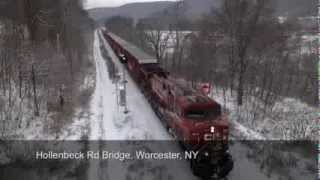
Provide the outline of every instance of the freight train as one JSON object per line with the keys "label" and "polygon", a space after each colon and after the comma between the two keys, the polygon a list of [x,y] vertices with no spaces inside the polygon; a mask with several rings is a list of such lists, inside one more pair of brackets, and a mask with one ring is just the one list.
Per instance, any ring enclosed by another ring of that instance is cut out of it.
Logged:
{"label": "freight train", "polygon": [[221,105],[201,92],[187,86],[185,80],[175,79],[159,65],[157,59],[147,54],[140,49],[111,32],[105,29],[102,33],[116,55],[125,66],[142,91],[157,115],[169,132],[178,140],[182,147],[188,150],[197,150],[199,154],[196,159],[190,160],[190,164],[193,174],[204,179],[218,179],[225,178],[233,168],[233,161],[231,156],[228,151],[228,141],[229,127],[227,118],[221,111]]}

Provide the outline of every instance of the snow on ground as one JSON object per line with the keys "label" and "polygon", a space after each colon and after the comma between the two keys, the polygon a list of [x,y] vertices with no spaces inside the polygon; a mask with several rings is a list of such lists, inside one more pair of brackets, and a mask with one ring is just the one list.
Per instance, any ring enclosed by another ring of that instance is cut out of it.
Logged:
{"label": "snow on ground", "polygon": [[69,140],[71,141],[76,140],[80,140],[87,139],[88,133],[89,135],[90,127],[89,129],[91,113],[88,110],[80,108],[78,109],[77,109],[75,114],[73,120],[72,124],[68,126],[63,128],[59,135],[55,137],[57,141],[58,140]]}
{"label": "snow on ground", "polygon": [[94,119],[95,123],[90,123],[93,125],[90,139],[94,140],[98,139],[111,140],[167,140],[171,139],[166,130],[158,119],[142,93],[129,75],[126,69],[118,62],[116,57],[108,44],[104,40],[103,44],[107,49],[111,58],[120,72],[125,73],[127,81],[127,101],[129,113],[124,115],[123,108],[118,106],[116,96],[116,85],[110,80],[106,63],[106,61],[102,56],[100,49],[99,38],[99,34],[95,33],[95,47],[94,51],[97,70],[97,78],[96,89],[92,103],[92,111],[95,117]]}
{"label": "snow on ground", "polygon": [[249,140],[264,140],[266,139],[263,135],[256,131],[242,124],[237,120],[238,118],[237,113],[238,115],[239,110],[236,105],[236,101],[235,98],[231,97],[229,92],[225,93],[226,97],[225,99],[223,93],[220,89],[216,89],[211,92],[210,96],[216,101],[221,104],[225,108],[226,108],[228,112],[231,112],[229,116],[228,115],[230,124],[231,122],[231,127],[232,137],[230,138],[233,138],[237,140],[244,140],[242,139]]}
{"label": "snow on ground", "polygon": [[[95,32],[94,51],[94,58],[96,65],[96,87],[90,104],[90,108],[86,110],[82,109],[77,109],[73,123],[64,128],[58,137],[47,134],[40,121],[25,131],[29,139],[50,139],[73,140],[81,139],[86,135],[91,140],[168,140],[172,139],[156,116],[145,98],[122,64],[120,63],[108,44],[103,38],[99,39],[99,31]],[[195,180],[199,178],[192,175],[188,162],[184,160],[171,162],[153,161],[111,161],[101,162],[93,160],[89,162],[88,179],[127,179],[127,178],[143,180],[157,179],[188,180]],[[280,178],[276,175],[268,176],[261,169],[261,165],[257,162],[246,157],[251,148],[239,142],[235,142],[230,145],[230,150],[234,160],[235,166],[229,176],[228,180],[246,180],[250,179],[269,180],[277,180]],[[231,133],[234,139],[266,140],[266,136],[260,132],[260,128],[253,128],[248,125],[238,121],[237,113],[242,109],[237,108],[235,99],[230,96],[224,99],[219,89],[213,92],[212,97],[227,108],[231,114],[229,115],[232,125]],[[117,101],[117,88],[115,83],[110,79],[106,62],[102,55],[100,48],[101,43],[106,49],[111,59],[121,73],[126,75],[128,81],[127,88],[127,100],[129,111],[128,115],[123,113],[123,108],[118,106]],[[139,148],[144,148],[144,145],[139,146],[130,146],[126,144],[117,143],[112,146],[104,144],[99,144],[94,141],[90,141],[90,149],[107,149],[109,150],[114,148],[122,150]],[[293,108],[289,106],[296,103],[288,99],[275,105],[280,112],[289,112]],[[154,147],[146,147],[155,152],[165,149],[160,146]],[[177,145],[172,145],[172,151],[177,151],[180,147]],[[305,108],[305,104],[297,103],[298,108]]]}
{"label": "snow on ground", "polygon": [[[46,131],[45,124],[49,119],[46,111],[41,111],[38,117],[34,115],[33,104],[30,100],[24,97],[22,98],[19,97],[19,92],[16,85],[12,84],[12,91],[11,95],[12,99],[12,104],[10,108],[9,103],[9,96],[10,96],[9,92],[0,95],[0,108],[3,108],[0,114],[0,122],[1,126],[0,133],[0,138],[4,139],[15,140],[24,139],[22,140],[43,139],[50,138],[50,134]],[[40,109],[45,107],[44,101],[40,100],[39,105]],[[42,97],[41,92],[39,97]]]}
{"label": "snow on ground", "polygon": [[[259,104],[258,100],[252,97],[249,102],[245,103],[242,107],[237,107],[236,102],[236,97],[232,96],[231,95],[230,91],[223,92],[219,87],[212,91],[211,96],[224,107],[229,114],[229,118],[231,125],[231,134],[233,140],[247,140],[243,143],[249,142],[250,146],[249,147],[237,146],[242,142],[238,142],[231,150],[233,155],[240,159],[239,153],[232,150],[235,148],[239,150],[244,149],[248,151],[241,154],[248,154],[252,150],[259,153],[255,154],[253,158],[261,167],[265,166],[265,163],[269,164],[265,171],[270,174],[272,170],[274,175],[274,171],[280,171],[282,174],[282,178],[295,179],[311,179],[314,177],[310,167],[314,167],[314,159],[303,155],[305,153],[312,153],[302,145],[294,144],[294,140],[310,140],[310,137],[317,137],[319,117],[319,110],[297,100],[292,98],[282,98],[280,101],[276,102],[270,113],[269,111],[263,119],[261,116],[254,116],[254,111],[252,103]],[[248,161],[246,158],[241,160],[242,165]],[[286,144],[281,144],[285,141],[290,148],[286,148]],[[293,151],[294,148],[300,151]],[[240,169],[245,167],[240,166]],[[288,165],[284,164],[288,162]],[[276,163],[272,165],[275,161]],[[291,165],[296,163],[296,165]]]}
{"label": "snow on ground", "polygon": [[[56,120],[53,120],[52,116],[53,114],[42,110],[39,117],[34,116],[34,112],[26,102],[22,102],[22,106],[14,112],[21,112],[16,114],[13,116],[20,117],[21,114],[20,124],[17,120],[17,126],[16,123],[11,123],[11,126],[6,127],[9,128],[16,129],[13,133],[14,135],[7,134],[6,136],[11,140],[78,140],[82,139],[87,135],[89,130],[88,125],[90,118],[90,111],[84,107],[79,107],[76,109],[72,119],[55,132],[54,124]],[[91,88],[93,82],[88,83],[86,87],[90,86]],[[46,106],[41,104],[40,107],[42,108],[46,108]],[[68,119],[60,119],[63,121]],[[19,126],[19,128],[16,127]]]}
{"label": "snow on ground", "polygon": [[[246,137],[247,140],[266,140],[266,138],[262,136],[262,135],[257,132],[256,132],[253,130],[244,126],[238,122],[236,121],[231,122],[233,123],[234,127],[234,131],[238,131],[238,132],[242,133],[243,136]],[[240,136],[241,138],[241,135]]]}
{"label": "snow on ground", "polygon": [[[85,138],[87,135],[89,140],[120,140],[125,143],[128,142],[123,140],[170,140],[172,139],[150,107],[144,96],[118,60],[106,41],[100,42],[99,37],[99,31],[95,32],[94,51],[94,58],[96,65],[96,87],[88,109],[77,109],[75,117],[72,123],[63,128],[61,132],[57,135],[48,133],[43,119],[36,120],[27,127],[23,133],[26,139],[34,140],[38,139],[49,140],[53,139],[66,140],[77,140]],[[93,160],[89,162],[88,179],[130,179],[148,180],[152,179],[191,180],[199,179],[192,175],[189,164],[186,160],[165,162],[159,161],[107,161],[101,162]],[[251,160],[246,156],[251,148],[239,142],[235,142],[230,145],[230,150],[234,160],[235,166],[229,176],[228,180],[246,180],[250,179],[265,180],[276,180],[280,179],[276,175],[268,176],[262,171],[258,162]],[[102,56],[100,48],[102,42],[112,60],[115,64],[119,71],[125,73],[128,81],[127,88],[127,98],[129,113],[124,115],[122,107],[118,107],[116,98],[117,96],[116,86],[109,77],[106,61]],[[112,145],[104,144],[100,144],[95,141],[89,141],[90,149],[109,149],[132,150],[146,148],[152,152],[156,152],[169,149],[168,147],[154,146],[148,147],[144,144],[133,145],[117,143]],[[236,137],[246,137],[243,139],[266,139],[261,134],[241,123],[237,121],[237,117],[231,115],[229,116],[232,121],[233,127],[231,130],[232,135]],[[214,99],[223,104],[230,110],[236,113],[235,101],[231,98],[224,100],[220,92],[213,94]],[[172,143],[169,148],[173,151],[179,151],[180,147],[176,144]],[[0,159],[7,158],[0,153]],[[287,101],[287,104],[292,104],[292,101]],[[87,81],[86,85],[93,82]],[[282,104],[276,106],[285,107]],[[29,111],[30,117],[33,111]],[[295,178],[300,180],[302,178]]]}
{"label": "snow on ground", "polygon": [[236,166],[231,172],[229,175],[228,179],[233,180],[231,179],[238,180],[278,180],[278,177],[276,176],[267,177],[264,173],[261,172],[261,170],[258,165],[252,162],[252,160],[249,160],[247,156],[246,156],[248,152],[248,147],[247,147],[239,142],[236,142],[232,147],[230,152],[234,158],[234,162]]}
{"label": "snow on ground", "polygon": [[[94,58],[96,65],[96,87],[88,109],[77,109],[72,123],[63,128],[59,135],[49,134],[44,126],[43,120],[35,121],[38,123],[32,123],[29,128],[26,128],[24,133],[28,139],[46,139],[73,140],[86,139],[87,135],[89,140],[89,149],[100,150],[114,150],[127,152],[130,151],[134,152],[138,149],[144,149],[150,152],[170,151],[175,152],[181,150],[179,145],[173,141],[153,141],[156,140],[170,140],[172,139],[150,107],[144,96],[118,60],[106,41],[101,42],[99,38],[99,32],[96,30],[94,44]],[[86,172],[88,179],[100,180],[104,179],[119,180],[131,179],[148,180],[154,179],[155,180],[199,180],[192,173],[189,166],[189,162],[185,160],[171,161],[157,161],[153,160],[133,161],[124,161],[112,160],[102,161],[90,160]],[[250,179],[265,180],[278,180],[278,176],[273,175],[269,177],[260,169],[260,164],[247,157],[250,148],[240,142],[233,142],[230,146],[230,150],[234,160],[235,166],[229,176],[228,180],[246,180]],[[100,50],[101,43],[104,45],[111,59],[115,64],[119,71],[125,73],[128,81],[127,88],[127,101],[129,110],[129,114],[123,114],[123,107],[118,107],[116,98],[117,96],[116,84],[109,78],[108,68]],[[235,128],[231,130],[235,136],[237,131],[254,139],[262,139],[261,135],[239,123],[235,122]],[[123,140],[151,140],[156,143],[152,145],[145,143],[131,144]],[[235,104],[228,100],[227,107],[231,107]],[[6,156],[0,153],[0,159],[6,160]],[[220,95],[215,100],[223,102]],[[119,141],[109,141],[111,140],[121,140]],[[92,82],[85,81],[89,84]]]}
{"label": "snow on ground", "polygon": [[[134,82],[127,74],[128,86],[127,96],[128,107],[130,112],[127,115],[123,114],[123,109],[117,107],[115,84],[108,78],[108,69],[100,51],[100,44],[102,42],[112,60],[116,65],[120,72],[126,71],[121,64],[106,41],[100,42],[99,37],[100,33],[98,30],[95,34],[94,52],[97,68],[97,81],[95,93],[91,105],[91,109],[93,113],[90,123],[90,132],[89,139],[94,140],[170,140],[171,138],[150,107],[147,101]],[[192,174],[189,166],[189,162],[185,160],[171,161],[156,161],[152,160],[134,161],[127,161],[109,160],[105,162],[91,161],[88,175],[89,179],[133,179],[145,180],[156,179],[165,179],[178,180],[182,179],[189,180],[195,180],[199,179]],[[270,180],[275,179],[266,177],[259,169],[259,165],[247,159],[245,153],[249,148],[237,142],[230,146],[235,163],[235,166],[230,175],[229,180],[244,180],[253,179]],[[114,149],[127,152],[139,149],[146,149],[152,152],[160,152],[169,148],[174,152],[180,150],[180,146],[173,141],[165,147],[162,143],[152,145],[141,142],[137,144],[128,144],[128,141],[114,141],[110,144],[107,143],[98,145],[95,143],[91,143],[92,148],[106,149],[110,151]]]}
{"label": "snow on ground", "polygon": [[262,103],[257,99],[253,97],[248,98],[248,101],[241,107],[237,107],[236,97],[231,95],[230,91],[228,89],[224,94],[222,88],[217,87],[211,92],[210,96],[223,106],[229,114],[230,123],[232,124],[234,135],[239,140],[307,140],[309,139],[316,140],[320,128],[316,125],[319,123],[319,109],[310,106],[296,99],[283,97],[277,102],[275,104],[272,109],[268,110],[263,117],[263,112],[259,108]]}
{"label": "snow on ground", "polygon": [[[9,100],[9,92],[0,95],[0,108],[3,108],[0,114],[0,138],[10,140],[81,140],[88,132],[88,122],[91,115],[86,106],[80,106],[76,108],[73,116],[63,117],[52,117],[59,113],[53,112],[49,112],[48,107],[46,91],[44,88],[39,88],[38,93],[38,104],[40,111],[39,117],[34,115],[34,104],[30,97],[27,94],[22,96],[22,98],[19,97],[18,85],[12,84],[12,106],[10,107],[8,102]],[[85,91],[89,91],[90,88],[94,88],[94,76],[87,75],[83,83],[80,88],[81,92]],[[62,114],[64,112],[58,112]],[[60,125],[56,127],[58,123]]]}
{"label": "snow on ground", "polygon": [[[170,140],[171,138],[165,129],[132,79],[127,75],[127,90],[128,94],[127,101],[129,110],[129,114],[124,114],[122,108],[117,107],[116,94],[116,87],[108,77],[108,71],[105,60],[102,56],[100,48],[98,31],[95,35],[94,52],[97,70],[96,91],[95,89],[91,107],[93,114],[91,121],[91,132],[89,136],[89,140]],[[109,160],[106,169],[102,168],[104,165],[96,161],[91,161],[88,175],[89,179],[97,179],[105,177],[109,177],[111,179],[126,179],[127,175],[141,179],[149,179],[152,175],[154,179],[156,174],[152,170],[148,176],[139,174],[139,172],[132,172],[129,167],[133,167],[137,161],[122,162]],[[188,163],[184,161],[178,161],[165,166],[163,166],[162,162],[154,161],[147,162],[143,161],[141,166],[150,169],[164,168],[162,174],[168,177],[175,176],[175,179],[196,179],[189,169]],[[116,148],[127,151],[131,148],[126,143],[123,147],[119,141],[114,141],[115,142],[111,147],[106,144],[101,144],[99,148],[95,142],[91,143],[91,149],[103,148],[108,150]],[[116,62],[118,62],[109,45],[104,41],[103,43],[109,54],[119,69],[123,68],[121,64]],[[157,146],[157,148],[151,151],[159,151],[162,147]],[[176,174],[177,170],[187,173],[180,174]],[[171,147],[175,149],[179,148],[178,145]],[[122,69],[122,72],[127,73],[125,69]]]}

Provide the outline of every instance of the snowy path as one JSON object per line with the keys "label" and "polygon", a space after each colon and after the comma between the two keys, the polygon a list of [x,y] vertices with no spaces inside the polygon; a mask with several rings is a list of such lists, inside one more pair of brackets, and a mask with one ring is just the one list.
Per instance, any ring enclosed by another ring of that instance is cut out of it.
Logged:
{"label": "snowy path", "polygon": [[[108,74],[106,68],[105,61],[101,56],[101,52],[96,53],[97,61],[100,62],[99,67],[104,73],[105,81],[97,80],[98,85],[100,81],[104,85],[113,86],[113,92],[108,94],[108,90],[106,88],[105,91],[104,96],[112,97],[113,101],[104,101],[108,108],[113,108],[113,117],[104,118],[104,130],[107,132],[103,139],[110,140],[171,140],[172,138],[167,132],[141,92],[122,64],[118,62],[117,58],[106,41],[103,39],[103,44],[106,49],[113,62],[121,73],[126,73],[127,85],[127,102],[129,111],[128,115],[123,113],[123,108],[118,108],[116,101],[116,90],[115,86],[108,77]],[[130,172],[130,167],[135,166],[134,162],[130,162],[110,161],[107,166],[108,177],[111,179],[126,179],[126,177],[138,177],[142,180],[146,177],[146,180],[152,176],[156,176],[156,173],[152,172],[147,176],[143,176],[137,172]],[[165,177],[170,177],[176,172],[177,168],[182,172],[189,168],[188,164],[182,162],[178,163],[180,167],[175,167],[176,163],[171,164],[172,168],[165,167],[160,163],[162,162],[156,163],[152,162],[145,162],[143,166],[147,166],[149,170],[153,169],[164,168],[162,171]],[[120,149],[128,150],[130,148],[137,148],[135,147],[128,147],[127,145],[121,146],[121,143],[114,143],[112,147],[105,147],[103,148]],[[198,178],[193,177],[190,171],[187,172],[174,179],[184,179],[192,177],[196,179]],[[157,147],[157,149],[153,149],[153,151],[157,151],[163,147]],[[178,145],[171,148],[177,151]],[[95,49],[99,51],[99,45],[97,44]],[[96,36],[96,42],[99,42],[99,38]],[[100,85],[96,87],[101,87]],[[122,170],[126,169],[126,171]],[[120,147],[113,147],[118,146]]]}
{"label": "snowy path", "polygon": [[[129,114],[124,114],[122,108],[117,106],[116,95],[116,85],[110,80],[107,67],[106,62],[102,56],[100,49],[100,43],[98,32],[95,35],[94,52],[97,70],[96,78],[96,89],[93,98],[91,108],[94,115],[92,119],[90,140],[146,140],[150,139],[155,140],[168,140],[170,137],[150,107],[148,103],[132,79],[128,75],[126,76],[128,81],[127,88],[128,95],[127,100],[129,110]],[[114,60],[116,59],[108,44],[104,42],[105,47],[109,50],[110,57]],[[127,74],[126,70],[116,61],[114,62],[121,73],[124,72]]]}
{"label": "snowy path", "polygon": [[[107,65],[100,50],[100,43],[102,43],[107,50],[109,55],[119,71],[127,73],[122,64],[118,62],[117,58],[106,41],[101,42],[99,38],[99,31],[95,32],[94,53],[96,64],[96,87],[91,104],[92,117],[90,121],[90,129],[89,140],[119,140],[126,143],[124,140],[168,140],[172,139],[167,132],[132,79],[127,75],[128,84],[127,85],[127,101],[129,110],[129,114],[124,114],[122,109],[117,107],[116,94],[116,86],[109,78]],[[189,180],[197,180],[198,178],[192,175],[188,161],[174,161],[169,163],[144,161],[139,164],[135,161],[118,161],[110,160],[102,162],[91,160],[88,172],[88,179],[115,179],[124,180],[130,178],[142,180],[159,179],[167,179],[178,180],[182,179]],[[245,155],[248,150],[247,147],[238,142],[231,146],[231,151],[235,161],[235,167],[229,176],[229,180],[249,180],[247,179],[272,180],[259,171],[258,165],[248,160]],[[111,146],[94,142],[89,145],[93,149],[125,149],[136,148],[127,144],[117,143]],[[177,150],[180,146],[172,144],[172,149]],[[137,170],[132,171],[132,167],[140,166]],[[156,147],[155,152],[163,147]]]}

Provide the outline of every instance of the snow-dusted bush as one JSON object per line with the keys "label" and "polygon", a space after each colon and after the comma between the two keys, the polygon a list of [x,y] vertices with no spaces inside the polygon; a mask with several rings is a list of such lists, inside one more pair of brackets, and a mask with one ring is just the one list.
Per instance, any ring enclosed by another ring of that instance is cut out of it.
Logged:
{"label": "snow-dusted bush", "polygon": [[279,134],[281,139],[298,140],[307,140],[305,139],[317,140],[319,129],[319,123],[320,119],[319,115],[319,109],[311,107],[306,104],[294,99],[290,98],[284,98],[281,102],[277,102],[274,107],[272,113],[269,115],[273,118],[273,123],[274,133]]}
{"label": "snow-dusted bush", "polygon": [[259,134],[263,135],[267,139],[296,140],[317,140],[319,129],[319,109],[310,106],[296,99],[290,98],[283,98],[279,97],[272,105],[265,105],[264,102],[253,96],[247,97],[245,103],[241,106],[237,106],[235,97],[231,95],[229,90],[224,93],[222,89],[218,88],[212,92],[212,97],[222,105],[226,107],[231,123],[235,124],[235,130],[244,131],[241,133],[252,137],[246,137],[250,139],[261,136],[255,136]]}

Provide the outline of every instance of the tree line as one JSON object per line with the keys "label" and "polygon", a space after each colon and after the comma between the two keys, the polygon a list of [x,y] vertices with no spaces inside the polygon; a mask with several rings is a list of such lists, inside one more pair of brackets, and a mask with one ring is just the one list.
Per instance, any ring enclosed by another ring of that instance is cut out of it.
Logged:
{"label": "tree line", "polygon": [[[250,96],[258,97],[266,106],[272,105],[281,97],[294,97],[314,106],[318,104],[318,91],[316,75],[317,58],[315,53],[316,41],[305,44],[302,39],[304,30],[299,16],[288,16],[282,21],[278,15],[279,4],[269,0],[259,0],[255,1],[247,0],[224,0],[221,7],[214,9],[200,19],[192,21],[186,18],[185,13],[188,8],[184,1],[178,1],[169,13],[158,13],[135,22],[131,18],[118,16],[110,18],[106,22],[107,28],[124,38],[134,43],[146,51],[158,58],[162,65],[173,74],[187,78],[193,82],[209,81],[216,86],[227,88],[237,96],[237,103],[240,107]],[[169,41],[175,41],[173,48]],[[307,54],[302,49],[309,49]],[[304,12],[315,12],[311,9]]]}
{"label": "tree line", "polygon": [[54,120],[61,121],[71,116],[77,103],[79,98],[84,93],[79,91],[79,87],[83,82],[87,74],[91,72],[94,67],[92,63],[92,41],[93,23],[88,17],[87,12],[83,10],[81,1],[73,0],[60,0],[56,1],[46,0],[4,0],[0,5],[0,105],[0,124],[2,135],[9,131],[13,132],[17,129],[28,126],[35,118],[47,119],[50,114],[54,112]]}

